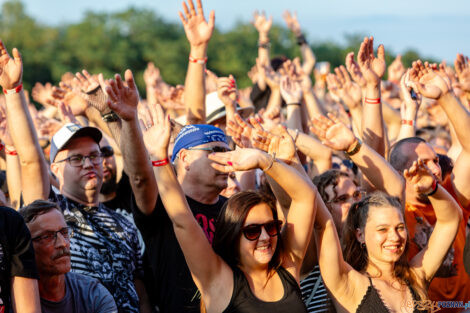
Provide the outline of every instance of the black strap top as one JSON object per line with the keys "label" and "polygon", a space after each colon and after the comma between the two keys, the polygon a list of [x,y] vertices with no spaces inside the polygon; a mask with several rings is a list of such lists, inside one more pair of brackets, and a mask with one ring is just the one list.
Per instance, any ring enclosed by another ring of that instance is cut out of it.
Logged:
{"label": "black strap top", "polygon": [[[384,303],[375,287],[373,286],[372,281],[368,276],[370,284],[365,295],[364,296],[355,313],[390,313],[390,312]],[[408,284],[408,288],[409,288],[412,295],[413,300],[417,301],[420,300],[419,296]],[[412,313],[424,313],[428,311],[419,310],[415,307]]]}
{"label": "black strap top", "polygon": [[282,282],[284,290],[284,295],[279,301],[271,302],[266,302],[259,299],[254,295],[244,274],[241,270],[237,268],[233,270],[234,274],[234,287],[232,297],[228,306],[222,313],[257,313],[261,312],[278,313],[283,313],[287,312],[292,313],[308,313],[302,300],[300,289],[294,277],[287,271],[281,267],[277,272]]}

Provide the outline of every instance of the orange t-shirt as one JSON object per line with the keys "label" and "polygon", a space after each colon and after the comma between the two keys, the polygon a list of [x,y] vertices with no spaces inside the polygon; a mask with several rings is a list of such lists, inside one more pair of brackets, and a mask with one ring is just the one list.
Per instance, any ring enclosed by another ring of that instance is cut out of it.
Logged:
{"label": "orange t-shirt", "polygon": [[[454,242],[446,256],[442,264],[431,283],[428,292],[429,298],[434,301],[449,301],[453,300],[467,302],[470,298],[470,276],[466,273],[463,263],[463,253],[466,237],[466,224],[470,215],[470,208],[463,209],[461,205],[463,213],[463,218],[461,222]],[[406,203],[405,208],[405,217],[408,229],[410,241],[409,250],[409,259],[415,256],[427,243],[434,227],[436,220],[434,210],[430,204],[423,204],[418,206],[414,206]],[[456,199],[456,195],[450,180],[446,180],[442,186]],[[462,309],[443,309],[439,312],[458,312]]]}

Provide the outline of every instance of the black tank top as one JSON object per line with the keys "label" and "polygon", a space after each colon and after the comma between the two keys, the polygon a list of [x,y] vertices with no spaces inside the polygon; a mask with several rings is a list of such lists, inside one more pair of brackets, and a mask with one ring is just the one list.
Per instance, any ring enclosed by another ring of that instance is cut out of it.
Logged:
{"label": "black tank top", "polygon": [[[382,300],[378,292],[373,285],[370,277],[368,277],[370,284],[365,295],[364,296],[355,313],[390,313],[390,312]],[[417,301],[420,300],[419,296],[408,284],[408,288],[409,288],[412,295],[413,300]],[[413,313],[424,313],[429,311],[418,310],[415,306]]]}
{"label": "black tank top", "polygon": [[257,313],[261,312],[278,313],[283,313],[287,312],[292,313],[307,313],[305,306],[302,300],[300,289],[294,277],[287,271],[281,267],[277,272],[282,282],[284,290],[284,296],[279,301],[273,302],[265,302],[257,298],[252,292],[248,282],[243,272],[237,268],[233,270],[234,274],[234,285],[232,297],[228,306],[222,313]]}

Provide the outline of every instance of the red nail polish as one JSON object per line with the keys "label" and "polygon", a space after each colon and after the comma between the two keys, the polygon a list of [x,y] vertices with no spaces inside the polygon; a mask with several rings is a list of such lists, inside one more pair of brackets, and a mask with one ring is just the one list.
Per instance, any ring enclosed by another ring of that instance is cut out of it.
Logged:
{"label": "red nail polish", "polygon": [[233,166],[233,163],[231,161],[227,161],[227,163],[228,165]]}

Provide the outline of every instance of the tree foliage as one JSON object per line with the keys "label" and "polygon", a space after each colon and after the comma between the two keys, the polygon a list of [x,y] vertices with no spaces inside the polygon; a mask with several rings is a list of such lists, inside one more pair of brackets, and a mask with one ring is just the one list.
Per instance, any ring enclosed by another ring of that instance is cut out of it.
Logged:
{"label": "tree foliage", "polygon": [[[0,16],[0,36],[9,50],[16,46],[23,55],[25,88],[29,88],[36,82],[50,82],[57,83],[65,72],[76,72],[85,68],[92,73],[102,73],[108,77],[115,73],[121,73],[128,67],[134,71],[140,89],[145,91],[142,74],[148,62],[154,62],[160,69],[164,79],[170,84],[183,84],[186,71],[189,48],[182,25],[164,20],[153,11],[146,9],[132,8],[116,13],[105,13],[87,12],[83,20],[77,23],[53,27],[41,24],[26,14],[24,6],[20,0],[9,0],[3,4]],[[224,32],[215,30],[209,46],[208,55],[208,68],[220,75],[233,74],[241,87],[251,85],[247,73],[254,64],[257,54],[257,44],[258,34],[251,24],[238,22],[231,30]],[[333,42],[316,42],[311,45],[319,61],[329,61],[333,68],[344,63],[345,56],[350,51],[357,51],[363,36],[357,35],[346,35],[346,42],[343,46]],[[274,25],[270,33],[272,56],[284,55],[290,58],[300,55],[300,51],[292,34],[284,26]],[[420,56],[411,50],[404,53],[403,58],[406,67]],[[388,53],[387,58],[388,64],[393,60],[394,56]]]}

